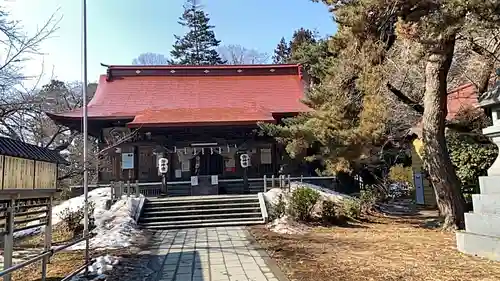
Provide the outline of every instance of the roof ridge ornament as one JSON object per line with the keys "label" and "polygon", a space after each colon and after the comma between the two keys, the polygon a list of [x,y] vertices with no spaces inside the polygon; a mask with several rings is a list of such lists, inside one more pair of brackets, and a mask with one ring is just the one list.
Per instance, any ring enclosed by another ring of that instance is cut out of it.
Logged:
{"label": "roof ridge ornament", "polygon": [[111,82],[113,80],[113,76],[112,73],[111,68],[108,67],[106,71],[106,82]]}

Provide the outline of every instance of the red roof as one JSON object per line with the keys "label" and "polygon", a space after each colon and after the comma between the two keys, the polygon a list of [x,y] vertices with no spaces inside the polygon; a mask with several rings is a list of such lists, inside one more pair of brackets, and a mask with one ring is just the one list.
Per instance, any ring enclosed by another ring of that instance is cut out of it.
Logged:
{"label": "red roof", "polygon": [[208,124],[213,123],[229,125],[246,123],[250,124],[254,124],[260,121],[274,122],[275,120],[269,112],[263,110],[244,108],[178,108],[172,109],[149,110],[136,116],[134,120],[127,124],[131,127],[139,127],[143,124],[147,123],[150,126],[158,125],[161,126],[165,121],[163,120],[168,120],[170,125],[181,125]]}
{"label": "red roof", "polygon": [[[310,110],[300,101],[304,96],[304,88],[299,65],[233,65],[229,66],[108,66],[107,75],[101,75],[95,95],[88,105],[88,119],[134,119],[129,125],[134,126],[216,123],[255,123],[259,121],[274,122],[273,114],[296,113]],[[75,111],[50,115],[54,119],[78,119],[82,117],[81,109]]]}

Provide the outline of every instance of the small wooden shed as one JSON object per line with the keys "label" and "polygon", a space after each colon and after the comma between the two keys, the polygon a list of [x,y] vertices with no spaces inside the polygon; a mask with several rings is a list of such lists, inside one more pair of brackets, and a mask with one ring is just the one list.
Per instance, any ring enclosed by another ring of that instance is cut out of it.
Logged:
{"label": "small wooden shed", "polygon": [[69,163],[56,151],[4,137],[0,137],[0,192],[5,191],[28,190],[50,190],[54,191],[57,189],[58,167],[61,164],[67,165]]}

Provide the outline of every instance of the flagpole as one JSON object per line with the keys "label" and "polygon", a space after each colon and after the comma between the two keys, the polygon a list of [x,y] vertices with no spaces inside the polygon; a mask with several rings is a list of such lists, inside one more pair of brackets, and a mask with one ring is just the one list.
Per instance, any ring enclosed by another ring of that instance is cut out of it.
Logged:
{"label": "flagpole", "polygon": [[[87,85],[88,81],[87,76],[87,21],[86,0],[82,0],[83,28],[83,45],[82,49],[83,61],[83,68],[82,73],[83,79],[82,83],[83,115],[83,175],[84,201],[84,225],[85,249],[85,263],[88,264],[90,259],[89,256],[89,222],[88,189],[88,154],[88,120],[87,97]],[[88,266],[86,266],[85,273],[87,276],[88,272]]]}

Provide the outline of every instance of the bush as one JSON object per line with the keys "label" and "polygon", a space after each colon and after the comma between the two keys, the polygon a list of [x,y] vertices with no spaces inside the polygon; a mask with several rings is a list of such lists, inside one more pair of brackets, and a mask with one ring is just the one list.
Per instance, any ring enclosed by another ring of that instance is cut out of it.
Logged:
{"label": "bush", "polygon": [[343,215],[348,218],[355,219],[359,219],[361,216],[362,211],[362,207],[361,200],[351,199],[344,199],[341,204],[341,208],[342,214]]}
{"label": "bush", "polygon": [[[68,207],[59,213],[58,215],[62,222],[65,229],[75,235],[79,233],[83,230],[84,224],[83,226],[84,213],[85,209],[83,205],[76,209],[77,210],[72,210]],[[95,204],[94,202],[88,202],[89,218],[89,231],[95,227],[95,220],[94,216]]]}
{"label": "bush", "polygon": [[286,202],[285,202],[283,194],[279,194],[279,196],[277,202],[272,206],[270,214],[270,219],[272,220],[283,217],[285,215],[286,209]]}
{"label": "bush", "polygon": [[322,211],[321,216],[323,223],[328,224],[334,224],[341,225],[345,223],[346,222],[346,218],[340,211],[339,213],[338,206],[333,201],[329,200],[326,200],[322,202]]}
{"label": "bush", "polygon": [[413,182],[413,177],[412,168],[410,167],[405,167],[401,164],[397,164],[397,165],[392,166],[389,171],[388,177],[390,181],[394,182],[405,183],[409,183]]}
{"label": "bush", "polygon": [[371,206],[378,202],[381,198],[380,194],[378,193],[376,189],[369,187],[362,190],[361,189],[360,196],[360,200],[362,205],[367,206]]}
{"label": "bush", "polygon": [[311,214],[314,207],[320,197],[320,195],[317,191],[310,188],[302,187],[303,188],[298,188],[293,191],[290,201],[289,212],[291,216],[300,221],[309,221],[311,218]]}

